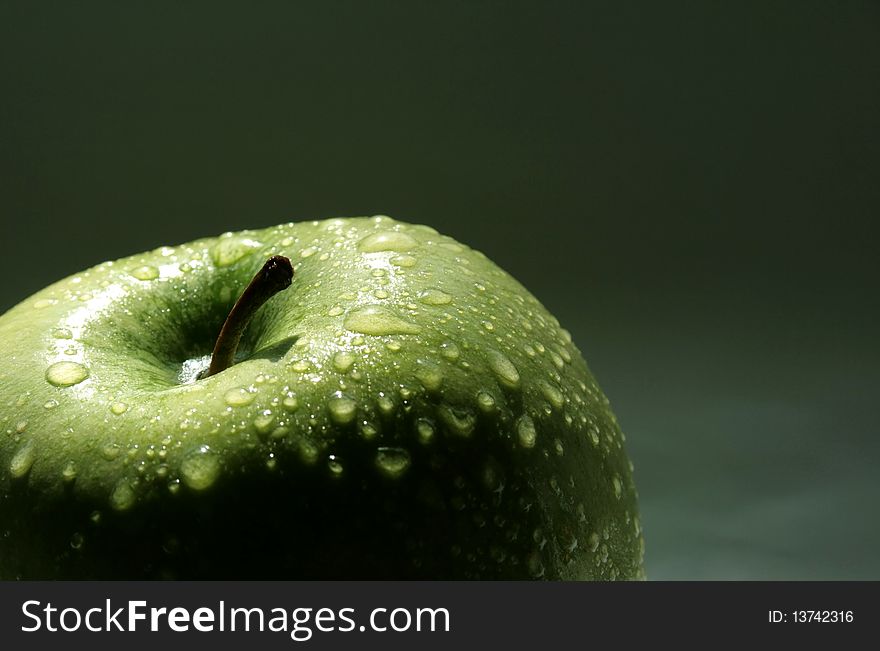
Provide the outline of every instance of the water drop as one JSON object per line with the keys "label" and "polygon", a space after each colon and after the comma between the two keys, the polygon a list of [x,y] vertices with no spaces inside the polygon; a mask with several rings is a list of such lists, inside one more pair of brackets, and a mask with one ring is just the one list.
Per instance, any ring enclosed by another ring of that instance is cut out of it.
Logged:
{"label": "water drop", "polygon": [[456,360],[460,355],[460,350],[457,344],[448,340],[440,344],[440,354],[445,358],[451,360]]}
{"label": "water drop", "polygon": [[275,418],[270,411],[266,410],[254,419],[254,426],[257,432],[262,435],[268,434],[273,428]]}
{"label": "water drop", "polygon": [[517,421],[517,434],[520,445],[525,448],[533,448],[535,445],[537,436],[537,432],[533,421],[528,415],[524,415]]}
{"label": "water drop", "polygon": [[123,449],[118,444],[112,443],[108,443],[103,445],[101,449],[101,453],[104,459],[111,461],[119,457]]}
{"label": "water drop", "polygon": [[414,248],[418,245],[417,241],[406,233],[394,231],[380,231],[371,234],[361,239],[357,245],[360,250],[365,253],[371,253],[387,251],[402,252],[408,251]]}
{"label": "water drop", "polygon": [[343,472],[343,466],[335,455],[329,455],[328,462],[328,468],[330,471],[332,476],[336,477],[340,476]]}
{"label": "water drop", "polygon": [[411,462],[409,453],[404,449],[396,447],[380,447],[377,452],[376,459],[376,466],[383,474],[390,478],[397,478],[403,475],[409,467]]}
{"label": "water drop", "polygon": [[79,550],[82,546],[84,541],[84,537],[81,533],[77,532],[72,535],[70,542],[70,547],[75,550]]}
{"label": "water drop", "polygon": [[225,234],[219,238],[215,245],[211,248],[210,255],[215,266],[220,267],[227,267],[237,262],[250,254],[257,248],[261,246],[259,242],[230,234]]}
{"label": "water drop", "polygon": [[318,448],[310,442],[303,440],[299,446],[299,451],[300,457],[304,463],[313,464],[318,460],[319,452]]}
{"label": "water drop", "polygon": [[345,318],[344,325],[346,329],[363,334],[377,336],[399,334],[417,334],[422,330],[419,326],[403,319],[389,310],[380,306],[372,305],[352,310]]}
{"label": "water drop", "polygon": [[363,438],[368,440],[374,438],[378,433],[378,428],[374,425],[368,421],[362,421],[359,426],[360,433]]}
{"label": "water drop", "polygon": [[52,332],[53,337],[59,339],[71,339],[73,335],[71,330],[67,328],[55,328]]}
{"label": "water drop", "polygon": [[131,508],[134,504],[136,500],[136,495],[134,490],[128,480],[122,479],[115,486],[110,496],[110,504],[113,509],[117,511],[125,511]]}
{"label": "water drop", "polygon": [[308,258],[315,254],[319,249],[313,245],[302,250],[300,254],[301,258]]}
{"label": "water drop", "polygon": [[224,399],[227,405],[234,407],[246,406],[254,401],[254,394],[243,388],[235,388],[227,391],[224,395]]}
{"label": "water drop", "polygon": [[42,299],[34,302],[33,307],[36,309],[43,309],[57,303],[57,299]]}
{"label": "water drop", "polygon": [[344,311],[342,307],[338,306],[334,306],[328,311],[328,315],[332,317],[338,316],[342,314]]}
{"label": "water drop", "polygon": [[432,440],[435,434],[435,426],[429,419],[421,418],[416,422],[416,429],[418,438],[421,443],[426,444]]}
{"label": "water drop", "polygon": [[9,472],[12,478],[20,478],[26,475],[32,467],[36,457],[36,451],[33,441],[28,441],[25,445],[20,448],[12,458],[9,465]]}
{"label": "water drop", "polygon": [[564,448],[562,442],[558,437],[554,441],[554,450],[558,456],[562,456],[564,453]]}
{"label": "water drop", "polygon": [[159,277],[159,269],[154,266],[148,265],[144,265],[134,269],[130,272],[133,277],[142,281],[148,281],[153,280]]}
{"label": "water drop", "polygon": [[45,377],[48,382],[54,386],[63,387],[71,386],[80,383],[89,377],[89,370],[81,364],[75,362],[63,361],[52,365],[47,369]]}
{"label": "water drop", "polygon": [[69,483],[75,480],[77,476],[77,471],[75,463],[71,460],[66,464],[61,473],[62,479],[65,483]]}
{"label": "water drop", "polygon": [[423,291],[419,295],[419,301],[424,304],[433,306],[446,305],[452,302],[453,298],[451,295],[438,289],[431,289]]}
{"label": "water drop", "polygon": [[421,383],[427,391],[438,391],[442,385],[444,377],[442,371],[439,366],[431,362],[424,362],[420,361],[418,370],[416,372],[416,377]]}
{"label": "water drop", "polygon": [[476,425],[476,418],[473,413],[465,409],[456,408],[448,405],[441,405],[437,410],[440,418],[450,431],[451,433],[465,437],[472,434]]}
{"label": "water drop", "polygon": [[356,414],[357,404],[355,400],[337,393],[337,394],[328,401],[328,409],[330,414],[331,420],[337,424],[342,425],[348,424],[354,420]]}
{"label": "water drop", "polygon": [[220,473],[220,462],[208,446],[204,445],[189,453],[180,464],[180,472],[183,482],[191,489],[198,491],[205,490],[214,484]]}
{"label": "water drop", "polygon": [[556,348],[558,353],[565,363],[571,363],[572,358],[566,347],[560,346]]}
{"label": "water drop", "polygon": [[415,257],[410,255],[398,255],[390,258],[390,263],[395,266],[403,268],[409,268],[415,266],[417,261]]}
{"label": "water drop", "polygon": [[292,412],[296,411],[299,407],[299,402],[296,396],[291,393],[287,394],[282,401],[282,404],[285,409]]}
{"label": "water drop", "polygon": [[128,410],[128,404],[121,402],[113,402],[110,407],[110,411],[115,415],[120,415],[124,413]]}
{"label": "water drop", "polygon": [[551,405],[557,409],[563,407],[564,403],[564,397],[560,389],[556,386],[549,382],[542,380],[539,385],[542,395],[546,398]]}
{"label": "water drop", "polygon": [[490,413],[494,410],[496,402],[494,396],[490,393],[486,391],[478,391],[476,398],[477,404],[483,413]]}
{"label": "water drop", "polygon": [[487,354],[487,358],[489,366],[500,382],[505,386],[512,389],[519,388],[520,376],[518,370],[510,360],[503,354],[495,350],[489,350]]}
{"label": "water drop", "polygon": [[393,413],[395,406],[393,400],[388,396],[381,393],[377,401],[377,404],[380,411],[387,416]]}
{"label": "water drop", "polygon": [[616,475],[614,475],[611,481],[614,494],[617,499],[620,499],[622,495],[622,484],[620,478]]}

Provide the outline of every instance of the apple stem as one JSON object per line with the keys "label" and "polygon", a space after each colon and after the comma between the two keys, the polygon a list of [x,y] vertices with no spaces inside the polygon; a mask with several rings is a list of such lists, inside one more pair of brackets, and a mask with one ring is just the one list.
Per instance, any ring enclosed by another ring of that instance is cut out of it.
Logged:
{"label": "apple stem", "polygon": [[226,319],[217,338],[212,354],[210,365],[203,377],[208,377],[221,372],[231,366],[242,336],[247,326],[259,308],[274,295],[290,286],[294,272],[290,260],[283,256],[275,255],[269,258],[238,299]]}

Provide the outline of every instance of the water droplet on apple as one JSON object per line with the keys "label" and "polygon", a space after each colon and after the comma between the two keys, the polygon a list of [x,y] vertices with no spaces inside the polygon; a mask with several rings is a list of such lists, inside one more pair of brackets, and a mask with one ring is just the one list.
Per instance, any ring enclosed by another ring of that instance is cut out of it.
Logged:
{"label": "water droplet on apple", "polygon": [[481,322],[482,327],[488,331],[494,331],[495,327],[493,323],[491,321],[485,320]]}
{"label": "water droplet on apple", "polygon": [[302,250],[300,254],[301,258],[308,258],[315,254],[319,249],[313,245]]}
{"label": "water droplet on apple", "polygon": [[599,433],[598,427],[594,424],[589,425],[588,433],[589,437],[593,446],[598,446],[600,442]]}
{"label": "water droplet on apple", "polygon": [[19,434],[23,433],[26,429],[28,425],[28,420],[23,420],[16,423],[15,428],[15,433]]}
{"label": "water droplet on apple", "polygon": [[368,421],[362,421],[359,426],[360,435],[367,440],[373,439],[378,433],[378,428],[373,424]]}
{"label": "water droplet on apple", "polygon": [[460,356],[460,350],[457,344],[448,340],[440,344],[440,354],[445,358],[454,361]]}
{"label": "water droplet on apple", "polygon": [[236,236],[231,234],[224,234],[211,249],[210,254],[212,260],[215,266],[220,267],[227,267],[237,262],[250,254],[262,244],[251,239]]}
{"label": "water droplet on apple", "polygon": [[393,479],[402,476],[409,467],[411,463],[410,456],[408,452],[402,448],[396,447],[381,447],[377,449],[376,462],[376,467],[386,476]]}
{"label": "water droplet on apple", "polygon": [[110,496],[110,504],[113,509],[117,511],[125,511],[131,508],[136,501],[136,493],[127,479],[121,479],[115,486]]}
{"label": "water droplet on apple", "polygon": [[79,550],[82,546],[84,541],[84,537],[81,533],[77,532],[71,536],[70,543],[70,547],[75,550]]}
{"label": "water droplet on apple", "polygon": [[67,328],[62,328],[61,327],[53,329],[52,334],[53,337],[59,339],[71,339],[73,335],[71,330]]}
{"label": "water droplet on apple", "polygon": [[424,304],[433,306],[446,305],[452,302],[453,298],[451,295],[438,289],[429,289],[419,293],[419,301]]}
{"label": "water droplet on apple", "polygon": [[344,311],[342,307],[338,306],[334,306],[328,311],[328,315],[332,317],[338,316],[342,314]]}
{"label": "water droplet on apple", "polygon": [[382,289],[377,289],[373,291],[373,296],[378,299],[383,300],[388,298],[389,294],[386,290]]}
{"label": "water droplet on apple", "polygon": [[437,410],[439,417],[453,435],[454,434],[465,437],[471,435],[476,425],[476,418],[473,413],[468,410],[444,404],[439,406]]}
{"label": "water droplet on apple", "polygon": [[299,449],[299,454],[302,461],[307,464],[312,465],[318,460],[319,452],[318,448],[311,442],[304,440],[300,442]]}
{"label": "water droplet on apple", "polygon": [[157,267],[149,265],[144,265],[134,269],[130,272],[133,277],[142,281],[149,281],[158,278],[160,274]]}
{"label": "water droplet on apple", "polygon": [[622,495],[622,484],[620,479],[616,474],[612,476],[611,482],[614,494],[617,499],[620,499]]}
{"label": "water droplet on apple", "polygon": [[570,354],[565,346],[560,346],[556,348],[558,353],[565,363],[571,363],[572,359]]}
{"label": "water droplet on apple", "polygon": [[351,368],[355,360],[355,356],[351,353],[347,351],[340,351],[335,354],[333,358],[333,366],[339,373],[347,373]]}
{"label": "water droplet on apple", "polygon": [[377,401],[377,405],[380,411],[386,416],[391,415],[394,411],[395,406],[393,400],[388,396],[381,392]]}
{"label": "water droplet on apple", "polygon": [[68,387],[80,383],[89,377],[89,370],[81,364],[69,361],[62,361],[52,365],[47,369],[45,377],[50,384],[60,387]]}
{"label": "water droplet on apple", "polygon": [[435,434],[435,426],[428,418],[419,418],[416,424],[416,429],[418,438],[421,443],[426,444],[432,440]]}
{"label": "water droplet on apple", "polygon": [[564,447],[561,440],[557,437],[554,441],[554,448],[555,452],[558,456],[562,456],[564,453]]}
{"label": "water droplet on apple", "polygon": [[57,303],[57,299],[41,299],[34,302],[33,307],[36,309],[43,309]]}
{"label": "water droplet on apple", "polygon": [[356,413],[357,405],[356,401],[337,392],[328,402],[328,409],[332,421],[337,424],[342,425],[348,424],[354,420]]}
{"label": "water droplet on apple", "polygon": [[549,355],[550,355],[551,360],[557,368],[557,369],[562,370],[564,366],[564,362],[560,355],[553,351],[550,351]]}
{"label": "water droplet on apple", "polygon": [[494,410],[496,402],[494,396],[490,393],[486,391],[480,391],[477,393],[476,400],[477,404],[481,411],[485,413],[490,413]]}
{"label": "water droplet on apple", "polygon": [[331,474],[331,476],[338,477],[342,475],[344,469],[337,456],[335,455],[329,455],[328,460],[328,468]]}
{"label": "water droplet on apple", "polygon": [[268,434],[273,428],[275,418],[271,411],[267,410],[258,415],[254,420],[254,426],[257,432],[262,435]]}
{"label": "water droplet on apple", "polygon": [[71,460],[66,464],[61,473],[62,479],[65,483],[69,483],[75,480],[77,476],[77,471],[75,463]]}
{"label": "water droplet on apple", "polygon": [[395,266],[403,268],[410,268],[416,265],[417,260],[414,256],[408,255],[397,255],[390,258],[390,263]]}
{"label": "water droplet on apple", "polygon": [[289,392],[282,400],[282,406],[288,411],[292,412],[296,411],[299,407],[299,402],[296,396]]}
{"label": "water droplet on apple", "polygon": [[489,350],[487,354],[487,360],[490,368],[502,385],[512,389],[518,388],[520,383],[520,376],[518,371],[514,364],[502,353],[496,350]]}
{"label": "water droplet on apple", "polygon": [[180,468],[181,480],[191,489],[197,491],[205,490],[214,484],[220,473],[220,463],[217,457],[207,445],[203,445],[188,454],[181,463]]}
{"label": "water droplet on apple", "polygon": [[360,250],[365,253],[371,253],[387,251],[402,252],[408,251],[416,247],[418,243],[415,239],[406,233],[394,231],[380,231],[371,234],[361,239],[357,245]]}
{"label": "water droplet on apple", "polygon": [[564,396],[558,387],[547,381],[542,380],[538,383],[542,394],[552,406],[558,409],[563,407],[564,403]]}
{"label": "water droplet on apple", "polygon": [[224,399],[227,405],[234,407],[246,406],[253,402],[254,398],[254,394],[243,388],[234,388],[227,391],[224,395]]}
{"label": "water droplet on apple", "polygon": [[587,540],[587,544],[591,552],[596,552],[599,547],[601,538],[597,532],[594,532],[589,535]]}
{"label": "water droplet on apple", "polygon": [[344,327],[349,330],[363,334],[377,336],[399,334],[417,334],[422,331],[419,326],[404,319],[385,308],[377,305],[369,305],[349,312],[344,321]]}
{"label": "water droplet on apple", "polygon": [[100,524],[102,517],[101,511],[93,510],[89,517],[90,521],[95,525]]}
{"label": "water droplet on apple", "polygon": [[444,379],[443,373],[439,366],[431,362],[423,361],[419,360],[418,364],[418,368],[415,374],[417,378],[426,390],[432,392],[438,391],[441,387]]}
{"label": "water droplet on apple", "polygon": [[108,443],[102,446],[101,453],[104,459],[110,461],[118,458],[122,451],[122,448],[118,444],[112,443]]}
{"label": "water droplet on apple", "polygon": [[16,453],[12,458],[9,465],[9,472],[11,477],[15,479],[23,477],[29,472],[35,461],[36,455],[35,444],[31,441],[27,441]]}
{"label": "water droplet on apple", "polygon": [[128,410],[128,404],[121,402],[113,402],[110,407],[110,411],[115,415],[120,415],[124,413]]}
{"label": "water droplet on apple", "polygon": [[528,415],[524,415],[517,421],[517,434],[520,445],[525,448],[533,448],[535,445],[537,436],[537,432],[533,421]]}

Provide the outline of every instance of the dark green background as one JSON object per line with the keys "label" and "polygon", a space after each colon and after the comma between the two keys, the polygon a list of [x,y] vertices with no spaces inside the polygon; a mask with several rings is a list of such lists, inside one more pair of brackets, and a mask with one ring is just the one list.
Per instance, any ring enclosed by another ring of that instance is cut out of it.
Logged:
{"label": "dark green background", "polygon": [[431,225],[482,250],[521,280],[568,326],[611,399],[627,435],[641,497],[650,578],[880,578],[880,477],[877,220],[880,216],[880,6],[875,2],[790,2],[725,3],[377,2],[217,3],[0,3],[0,311],[50,282],[100,261],[219,232],[319,217],[381,213]]}

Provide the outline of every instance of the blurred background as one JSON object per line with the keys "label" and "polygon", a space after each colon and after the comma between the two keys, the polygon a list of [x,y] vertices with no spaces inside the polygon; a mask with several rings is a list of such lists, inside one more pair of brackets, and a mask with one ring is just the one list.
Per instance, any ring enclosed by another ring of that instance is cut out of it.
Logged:
{"label": "blurred background", "polygon": [[616,409],[634,461],[646,536],[648,576],[654,579],[880,579],[880,426],[880,377],[878,244],[880,211],[880,5],[875,2],[503,2],[322,2],[293,3],[1,3],[0,11],[0,312],[56,279],[105,260],[221,232],[312,218],[380,213],[431,225],[481,250],[521,280],[568,327]]}

